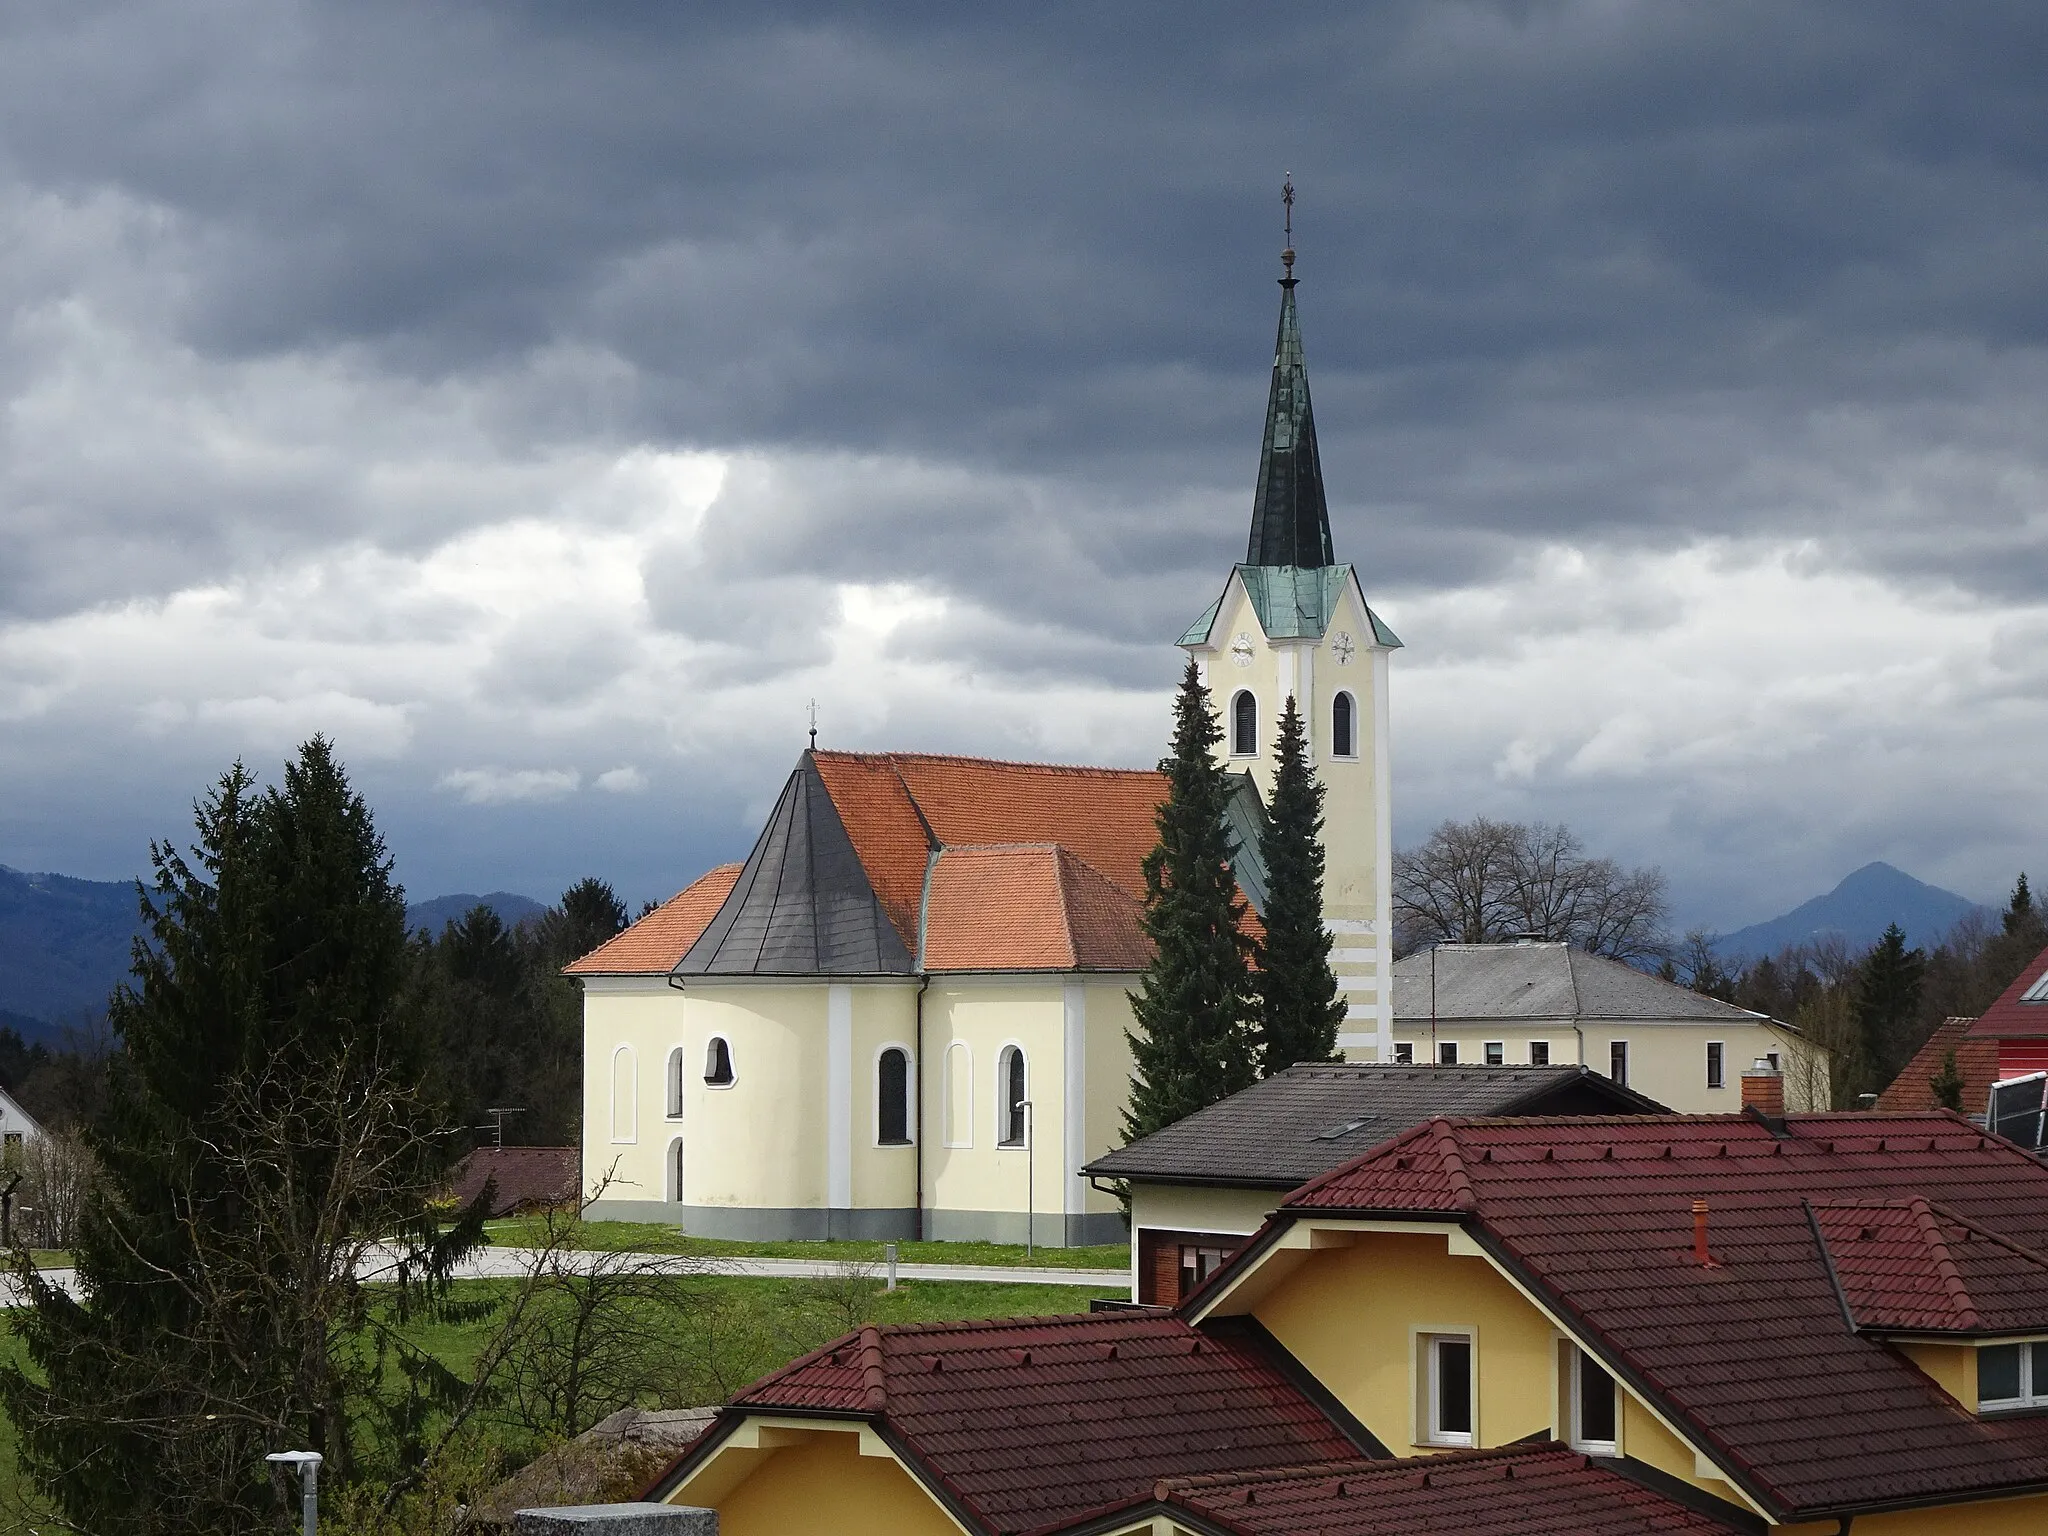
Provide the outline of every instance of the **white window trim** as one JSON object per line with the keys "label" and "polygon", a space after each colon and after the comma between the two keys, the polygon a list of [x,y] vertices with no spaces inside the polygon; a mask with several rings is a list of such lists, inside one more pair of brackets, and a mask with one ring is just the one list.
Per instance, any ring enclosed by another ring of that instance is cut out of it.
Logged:
{"label": "white window trim", "polygon": [[[1228,757],[1240,760],[1251,760],[1259,756],[1260,730],[1258,702],[1256,694],[1252,689],[1240,687],[1231,693],[1226,719],[1226,729],[1229,748]],[[1252,750],[1248,752],[1238,751],[1237,716],[1239,698],[1249,698],[1252,702],[1253,719]]]}
{"label": "white window trim", "polygon": [[[1609,1050],[1608,1075],[1610,1080],[1621,1086],[1627,1086],[1632,1063],[1631,1059],[1630,1042],[1624,1039],[1608,1041]],[[1613,1070],[1617,1046],[1620,1050],[1622,1071],[1617,1077]]]}
{"label": "white window trim", "polygon": [[[1331,705],[1332,715],[1331,724],[1332,760],[1356,762],[1360,759],[1359,746],[1361,736],[1359,708],[1355,694],[1351,689],[1339,689],[1332,696]],[[1335,711],[1337,698],[1347,699],[1350,705],[1351,750],[1347,752],[1335,751],[1336,734]]]}
{"label": "white window trim", "polygon": [[[1471,1447],[1481,1445],[1478,1331],[1474,1324],[1430,1324],[1410,1326],[1411,1410],[1411,1443],[1417,1446],[1446,1447]],[[1471,1426],[1468,1432],[1437,1433],[1435,1426],[1438,1415],[1437,1341],[1458,1339],[1470,1348]]]}
{"label": "white window trim", "polygon": [[[918,1065],[913,1050],[907,1042],[885,1041],[875,1048],[871,1062],[871,1080],[873,1087],[871,1104],[872,1118],[872,1146],[892,1149],[916,1145],[919,1137],[919,1092]],[[906,1108],[905,1121],[908,1140],[901,1143],[883,1142],[880,1137],[882,1122],[882,1087],[880,1068],[882,1057],[891,1050],[902,1051],[906,1061]]]}
{"label": "white window trim", "polygon": [[[1457,1060],[1458,1052],[1458,1041],[1438,1041],[1436,1060],[1433,1065],[1451,1065],[1462,1064]],[[1444,1053],[1447,1049],[1451,1054],[1447,1061]]]}
{"label": "white window trim", "polygon": [[669,1054],[664,1078],[665,1120],[680,1121],[684,1118],[685,1093],[688,1079],[689,1054],[687,1046],[678,1043]]}
{"label": "white window trim", "polygon": [[[1548,1039],[1528,1041],[1529,1053],[1529,1064],[1534,1065],[1548,1066],[1552,1064],[1549,1047],[1551,1043]],[[1540,1063],[1535,1060],[1536,1048],[1540,1046],[1543,1050],[1544,1060]]]}
{"label": "white window trim", "polygon": [[711,1044],[716,1041],[722,1041],[725,1046],[725,1058],[730,1075],[724,1082],[714,1082],[707,1076],[702,1078],[704,1088],[713,1091],[728,1091],[738,1084],[737,1058],[730,1036],[722,1032],[715,1032],[706,1037],[704,1049],[705,1065],[709,1066]]}
{"label": "white window trim", "polygon": [[1586,1439],[1581,1420],[1581,1370],[1590,1357],[1576,1344],[1568,1341],[1566,1347],[1571,1351],[1567,1388],[1569,1395],[1568,1413],[1569,1443],[1573,1449],[1587,1455],[1618,1456],[1623,1415],[1623,1403],[1619,1381],[1608,1372],[1610,1389],[1614,1394],[1614,1419],[1615,1439],[1606,1441]]}
{"label": "white window trim", "polygon": [[[1505,1065],[1505,1041],[1487,1041],[1482,1043],[1482,1065]],[[1493,1058],[1498,1054],[1498,1062]]]}
{"label": "white window trim", "polygon": [[[610,1145],[637,1145],[637,1056],[630,1043],[622,1043],[615,1047],[610,1060],[609,1088],[611,1097],[610,1130]],[[619,1100],[619,1061],[622,1056],[626,1058],[628,1091],[624,1105]],[[622,1122],[627,1128],[621,1135]]]}
{"label": "white window trim", "polygon": [[2048,1407],[2048,1382],[2033,1381],[2033,1359],[2035,1346],[2048,1343],[2048,1338],[2038,1337],[2029,1339],[2003,1339],[1977,1344],[1978,1352],[1991,1347],[2013,1347],[2019,1349],[2020,1381],[2020,1396],[2016,1398],[1984,1399],[1979,1381],[1977,1408],[1980,1413],[2000,1414]]}
{"label": "white window trim", "polygon": [[1013,1142],[1004,1139],[1008,1119],[1006,1058],[1011,1050],[1016,1051],[1024,1063],[1024,1102],[1032,1102],[1032,1073],[1029,1056],[1021,1041],[1010,1039],[999,1044],[996,1055],[995,1082],[995,1147],[1002,1151],[1029,1150],[1033,1136],[1036,1107],[1026,1110],[1023,1117],[1024,1140]]}
{"label": "white window trim", "polygon": [[[944,1099],[941,1106],[943,1146],[950,1149],[970,1149],[973,1145],[973,1050],[966,1041],[956,1040],[949,1043],[943,1056],[941,1089]],[[953,1064],[955,1051],[960,1054],[965,1080],[958,1088],[957,1102],[963,1106],[966,1123],[963,1127],[953,1124],[953,1107],[956,1101],[956,1089]]]}
{"label": "white window trim", "polygon": [[[1721,1090],[1727,1087],[1727,1055],[1725,1041],[1706,1041],[1705,1046],[1705,1081],[1707,1090]],[[1717,1049],[1719,1053],[1718,1063],[1715,1057]],[[1715,1080],[1718,1074],[1719,1081]]]}
{"label": "white window trim", "polygon": [[670,1188],[669,1203],[684,1204],[683,1178],[678,1175],[677,1152],[684,1149],[684,1137],[679,1134],[672,1137],[664,1155],[664,1184]]}

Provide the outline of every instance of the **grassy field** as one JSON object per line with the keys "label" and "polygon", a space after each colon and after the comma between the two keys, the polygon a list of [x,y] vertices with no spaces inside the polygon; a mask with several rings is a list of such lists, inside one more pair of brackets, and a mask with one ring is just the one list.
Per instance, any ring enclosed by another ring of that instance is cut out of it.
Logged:
{"label": "grassy field", "polygon": [[[841,1241],[731,1241],[688,1236],[671,1224],[591,1221],[581,1225],[580,1246],[618,1251],[831,1260],[883,1263],[885,1246],[879,1242]],[[896,1244],[900,1263],[937,1263],[1021,1267],[1126,1270],[1130,1262],[1128,1245],[1035,1249],[1028,1259],[1024,1246],[983,1242],[901,1242]],[[542,1240],[539,1221],[514,1218],[488,1224],[493,1243],[504,1246],[534,1246]]]}
{"label": "grassy field", "polygon": [[[680,1375],[659,1394],[672,1406],[713,1401],[858,1323],[909,1323],[1084,1312],[1093,1296],[1122,1297],[1127,1289],[1107,1274],[1102,1287],[974,1282],[904,1282],[892,1293],[878,1285],[850,1287],[810,1281],[704,1276],[684,1280],[693,1302],[687,1337],[677,1336]],[[407,1330],[416,1341],[456,1372],[468,1375],[497,1325],[493,1318],[467,1325],[421,1325]],[[12,1510],[19,1477],[12,1425],[0,1414],[0,1511]],[[472,1298],[508,1293],[514,1281],[472,1281],[459,1284],[457,1291]],[[0,1361],[18,1360],[22,1345],[10,1326],[0,1318]],[[811,1255],[820,1248],[866,1249],[861,1244],[769,1244]],[[621,1242],[621,1250],[644,1251],[639,1242]],[[917,1245],[946,1250],[984,1245]],[[591,1224],[593,1233],[621,1224]],[[675,1236],[670,1228],[638,1230]],[[962,1262],[992,1262],[979,1256]]]}

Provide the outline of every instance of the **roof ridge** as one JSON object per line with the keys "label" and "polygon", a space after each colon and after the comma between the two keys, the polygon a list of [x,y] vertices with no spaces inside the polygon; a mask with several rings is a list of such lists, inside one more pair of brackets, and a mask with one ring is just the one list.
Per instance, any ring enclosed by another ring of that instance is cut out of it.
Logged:
{"label": "roof ridge", "polygon": [[871,752],[820,748],[813,754],[819,757],[895,767],[902,762],[967,764],[985,766],[1024,768],[1051,772],[1124,777],[1164,777],[1157,768],[1061,763],[1034,760],[994,758],[967,754],[884,750]]}
{"label": "roof ridge", "polygon": [[865,1407],[870,1413],[885,1413],[887,1406],[886,1382],[878,1331],[875,1325],[869,1323],[860,1332],[861,1372]]}
{"label": "roof ridge", "polygon": [[1465,1167],[1463,1157],[1456,1140],[1455,1129],[1446,1117],[1436,1115],[1429,1123],[1429,1131],[1437,1143],[1454,1196],[1460,1208],[1469,1211],[1476,1211],[1478,1207],[1476,1192]]}
{"label": "roof ridge", "polygon": [[1914,1225],[1933,1257],[1935,1271],[1949,1300],[1956,1308],[1959,1320],[1965,1329],[1975,1329],[1980,1321],[1971,1296],[1939,1223],[1924,1197],[1914,1196],[1906,1203]]}
{"label": "roof ridge", "polygon": [[1914,1197],[1917,1203],[1924,1206],[1938,1219],[1963,1227],[1972,1233],[2048,1270],[2048,1254],[2015,1241],[1970,1218],[1961,1215],[1942,1203],[1920,1197]]}
{"label": "roof ridge", "polygon": [[[1342,1476],[1366,1470],[1385,1471],[1391,1464],[1384,1458],[1352,1457],[1282,1466],[1163,1477],[1154,1481],[1155,1498],[1166,1497],[1160,1490],[1171,1492],[1247,1483],[1280,1481],[1322,1476]],[[1498,1456],[1500,1448],[1489,1448],[1477,1453],[1478,1457]],[[1473,1459],[1472,1453],[1454,1453]]]}
{"label": "roof ridge", "polygon": [[1067,863],[1073,856],[1057,844],[1051,844],[1050,848],[1057,891],[1057,906],[1060,925],[1065,944],[1068,964],[1078,969],[1082,963],[1081,947],[1075,932],[1072,911],[1074,892],[1071,887]]}

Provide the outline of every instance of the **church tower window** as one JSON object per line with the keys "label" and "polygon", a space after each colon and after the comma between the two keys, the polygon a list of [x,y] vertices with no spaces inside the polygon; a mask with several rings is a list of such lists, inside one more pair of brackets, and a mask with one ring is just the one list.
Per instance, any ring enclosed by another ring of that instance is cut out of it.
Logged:
{"label": "church tower window", "polygon": [[1231,751],[1234,756],[1255,756],[1258,750],[1257,709],[1256,699],[1250,690],[1240,690],[1233,697],[1231,709]]}
{"label": "church tower window", "polygon": [[1333,699],[1331,740],[1333,757],[1352,758],[1357,757],[1356,720],[1356,707],[1354,698],[1349,691],[1339,691]]}

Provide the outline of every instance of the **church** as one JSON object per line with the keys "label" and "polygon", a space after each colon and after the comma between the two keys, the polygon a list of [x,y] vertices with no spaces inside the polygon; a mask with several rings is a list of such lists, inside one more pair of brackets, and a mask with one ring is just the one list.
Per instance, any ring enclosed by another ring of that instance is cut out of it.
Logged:
{"label": "church", "polygon": [[[1156,770],[1034,764],[920,753],[827,751],[811,747],[796,764],[745,862],[717,868],[568,969],[584,989],[583,1175],[594,1219],[665,1220],[704,1237],[992,1240],[1059,1246],[1123,1241],[1120,1205],[1082,1170],[1120,1142],[1131,1073],[1131,993],[1149,959],[1142,873],[1166,779]],[[1339,1042],[1350,1059],[1393,1060],[1388,667],[1399,640],[1368,606],[1355,569],[1335,558],[1298,319],[1290,247],[1247,552],[1177,644],[1194,660],[1221,716],[1220,754],[1240,778],[1230,806],[1238,884],[1254,913],[1265,898],[1255,845],[1284,701],[1296,698],[1327,798],[1325,916],[1347,1012]]]}

